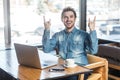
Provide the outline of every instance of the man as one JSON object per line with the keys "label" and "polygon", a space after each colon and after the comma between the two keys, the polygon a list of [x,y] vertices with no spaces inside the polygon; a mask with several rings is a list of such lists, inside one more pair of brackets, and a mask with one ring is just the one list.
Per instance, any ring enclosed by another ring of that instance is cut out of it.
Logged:
{"label": "man", "polygon": [[[97,53],[98,47],[98,41],[95,29],[95,22],[96,18],[95,16],[93,21],[89,21],[91,20],[89,18],[88,24],[90,31],[90,33],[88,33],[84,31],[77,29],[75,26],[76,16],[77,18],[75,10],[73,8],[67,7],[68,8],[64,8],[61,15],[61,19],[64,25],[65,25],[65,29],[61,31],[54,34],[50,40],[50,29],[51,23],[49,19],[49,21],[45,21],[45,16],[44,19],[44,26],[45,28],[43,38],[43,51],[45,52],[49,52],[55,49],[57,49],[61,58],[65,59],[70,58],[74,58],[76,64],[84,66],[88,64],[87,55],[88,50],[91,54],[93,54]],[[63,80],[77,80],[77,77],[73,76],[72,77],[64,79],[60,79]]]}

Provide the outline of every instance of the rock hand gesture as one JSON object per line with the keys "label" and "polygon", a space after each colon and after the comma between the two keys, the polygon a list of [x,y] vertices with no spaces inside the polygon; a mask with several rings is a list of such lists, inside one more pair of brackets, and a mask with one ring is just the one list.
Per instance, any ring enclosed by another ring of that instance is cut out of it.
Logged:
{"label": "rock hand gesture", "polygon": [[49,21],[46,21],[45,16],[43,16],[44,21],[44,25],[45,29],[48,29],[46,30],[50,29],[51,24],[51,20],[49,18]]}
{"label": "rock hand gesture", "polygon": [[95,16],[93,20],[94,21],[90,21],[90,17],[88,21],[88,26],[90,30],[91,31],[95,30],[95,28],[96,16]]}

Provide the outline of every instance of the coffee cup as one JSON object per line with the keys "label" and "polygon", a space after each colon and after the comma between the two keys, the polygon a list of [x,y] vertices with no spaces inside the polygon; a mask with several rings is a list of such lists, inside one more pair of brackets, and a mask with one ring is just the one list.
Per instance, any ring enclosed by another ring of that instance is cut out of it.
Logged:
{"label": "coffee cup", "polygon": [[74,59],[69,59],[71,58],[67,59],[66,58],[65,63],[66,67],[71,67],[75,65],[75,63]]}

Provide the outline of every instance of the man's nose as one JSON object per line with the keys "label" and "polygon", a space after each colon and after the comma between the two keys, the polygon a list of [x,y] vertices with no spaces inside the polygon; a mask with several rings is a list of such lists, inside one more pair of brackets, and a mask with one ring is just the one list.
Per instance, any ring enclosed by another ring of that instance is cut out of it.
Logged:
{"label": "man's nose", "polygon": [[68,16],[67,20],[69,21],[70,19]]}

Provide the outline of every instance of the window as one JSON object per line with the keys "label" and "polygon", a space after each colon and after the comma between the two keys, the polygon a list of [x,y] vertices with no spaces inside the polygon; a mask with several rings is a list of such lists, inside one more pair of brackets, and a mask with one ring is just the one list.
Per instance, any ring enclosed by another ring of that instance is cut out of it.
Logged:
{"label": "window", "polygon": [[86,11],[87,15],[87,21],[89,17],[90,18],[94,18],[92,17],[96,16],[96,28],[98,36],[98,38],[108,40],[120,42],[120,0],[87,0],[87,13]]}
{"label": "window", "polygon": [[[41,44],[42,37],[44,29],[43,21],[43,17],[45,14],[46,20],[52,19],[51,20],[51,35],[52,35],[57,31],[62,30],[64,27],[61,21],[61,11],[62,11],[64,7],[69,6],[73,7],[73,9],[74,7],[77,13],[79,18],[79,0],[11,0],[10,4],[11,6],[10,5],[11,15],[10,13],[11,19],[11,38],[13,43],[16,42],[28,43],[33,44]],[[78,26],[78,23],[75,24]],[[78,22],[79,22],[78,18],[77,21]]]}
{"label": "window", "polygon": [[4,46],[4,21],[3,8],[3,0],[0,0],[0,49],[3,44]]}

